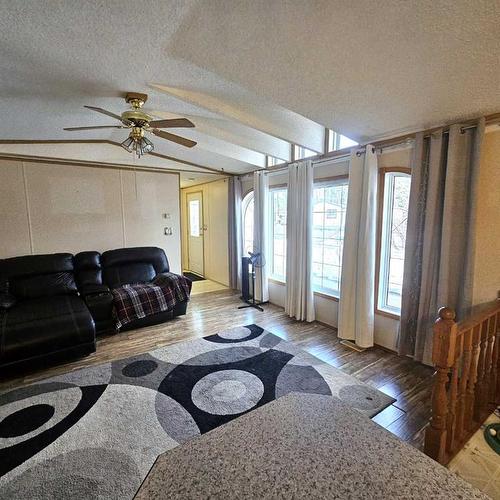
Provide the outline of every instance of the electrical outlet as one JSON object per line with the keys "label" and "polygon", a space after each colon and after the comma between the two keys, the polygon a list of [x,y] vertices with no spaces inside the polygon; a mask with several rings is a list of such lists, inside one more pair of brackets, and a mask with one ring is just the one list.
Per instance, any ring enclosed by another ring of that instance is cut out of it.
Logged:
{"label": "electrical outlet", "polygon": [[173,234],[172,228],[170,227],[165,227],[164,230],[164,235],[167,235],[168,236]]}

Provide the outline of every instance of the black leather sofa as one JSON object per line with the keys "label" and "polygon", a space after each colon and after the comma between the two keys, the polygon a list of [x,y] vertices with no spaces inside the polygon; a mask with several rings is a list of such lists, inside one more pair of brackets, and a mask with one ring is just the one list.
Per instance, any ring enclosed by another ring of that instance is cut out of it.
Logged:
{"label": "black leather sofa", "polygon": [[[156,247],[136,247],[119,249],[107,251],[102,254],[95,252],[81,252],[75,256],[75,265],[78,287],[94,319],[98,334],[114,329],[114,321],[112,315],[112,300],[111,289],[128,284],[151,282],[158,274],[169,272],[169,263],[164,251]],[[186,313],[187,302],[182,302],[170,311],[166,311],[137,320],[124,326],[121,330],[128,330],[157,324]]]}
{"label": "black leather sofa", "polygon": [[[106,251],[102,255],[93,251],[79,253],[75,256],[66,253],[17,257],[0,260],[0,369],[6,369],[25,364],[33,365],[37,361],[48,361],[86,355],[96,350],[96,334],[115,331],[111,289],[126,284],[150,282],[158,274],[169,271],[169,263],[163,250],[155,247],[139,247]],[[187,301],[176,305],[174,309],[141,319],[127,325],[123,329],[132,329],[160,323],[186,313]]]}
{"label": "black leather sofa", "polygon": [[36,365],[37,362],[48,358],[57,359],[87,355],[95,350],[96,346],[94,321],[83,299],[79,296],[74,274],[73,255],[66,253],[26,256],[0,260],[0,367],[7,368],[21,364]]}

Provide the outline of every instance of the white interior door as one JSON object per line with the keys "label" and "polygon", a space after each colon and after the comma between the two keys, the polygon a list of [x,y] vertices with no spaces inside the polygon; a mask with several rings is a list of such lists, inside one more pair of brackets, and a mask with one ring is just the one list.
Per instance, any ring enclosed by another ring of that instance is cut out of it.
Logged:
{"label": "white interior door", "polygon": [[204,276],[204,237],[203,214],[203,201],[202,192],[197,192],[193,193],[187,193],[188,232],[188,267],[191,272]]}

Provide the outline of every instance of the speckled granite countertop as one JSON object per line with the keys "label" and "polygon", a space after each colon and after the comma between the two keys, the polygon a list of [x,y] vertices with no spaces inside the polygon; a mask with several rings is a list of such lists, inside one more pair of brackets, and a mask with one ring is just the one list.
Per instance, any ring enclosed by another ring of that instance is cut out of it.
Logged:
{"label": "speckled granite countertop", "polygon": [[218,499],[293,498],[390,499],[486,499],[487,497],[451,472],[337,399],[323,396],[289,395],[270,403],[210,432],[165,453],[159,457],[135,499],[191,499],[214,498]]}

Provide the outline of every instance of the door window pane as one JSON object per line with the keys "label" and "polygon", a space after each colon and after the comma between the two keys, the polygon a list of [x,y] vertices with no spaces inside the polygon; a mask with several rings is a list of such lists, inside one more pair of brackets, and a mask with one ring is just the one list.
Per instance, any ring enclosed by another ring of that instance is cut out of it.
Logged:
{"label": "door window pane", "polygon": [[189,203],[189,209],[190,231],[190,236],[195,237],[200,237],[200,217],[199,219],[200,211],[200,204],[199,200],[191,200]]}

